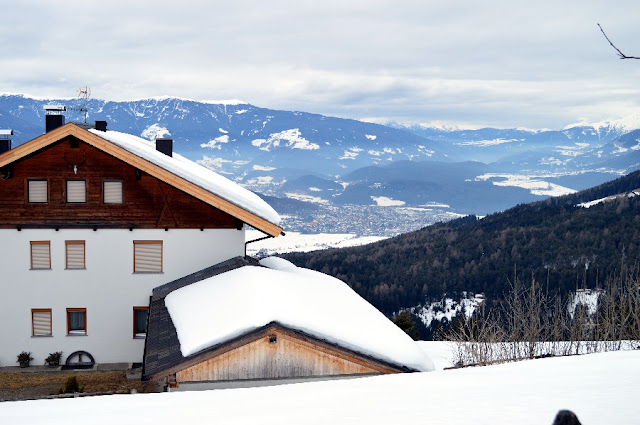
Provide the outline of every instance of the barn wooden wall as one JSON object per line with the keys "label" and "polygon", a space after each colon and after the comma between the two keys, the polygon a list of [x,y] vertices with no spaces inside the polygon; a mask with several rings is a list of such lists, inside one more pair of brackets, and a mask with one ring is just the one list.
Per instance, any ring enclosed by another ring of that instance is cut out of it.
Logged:
{"label": "barn wooden wall", "polygon": [[[77,139],[77,147],[71,147],[72,136],[11,164],[12,178],[4,180],[0,179],[0,228],[35,225],[101,226],[148,228],[233,228],[239,226],[235,218],[191,196],[144,173],[139,172],[133,167]],[[44,179],[48,181],[49,202],[45,204],[28,204],[27,199],[27,179]],[[66,204],[66,180],[81,179],[86,180],[87,200],[86,204]],[[123,204],[104,204],[102,184],[105,179],[123,180]],[[73,165],[77,165],[77,174],[74,174]]]}
{"label": "barn wooden wall", "polygon": [[382,373],[379,369],[369,366],[363,361],[355,357],[346,356],[285,334],[281,332],[274,332],[277,339],[275,343],[270,342],[270,336],[266,336],[183,370],[176,373],[176,382],[224,381],[233,380],[290,378],[350,374],[363,374]]}

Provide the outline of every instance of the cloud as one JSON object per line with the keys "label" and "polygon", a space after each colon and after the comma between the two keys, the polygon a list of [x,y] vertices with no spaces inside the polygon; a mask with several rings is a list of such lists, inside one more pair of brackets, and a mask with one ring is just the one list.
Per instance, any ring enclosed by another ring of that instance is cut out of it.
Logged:
{"label": "cloud", "polygon": [[156,1],[151,7],[147,3],[115,0],[108,3],[72,1],[52,3],[29,0],[3,4],[3,24],[0,28],[0,49],[3,53],[3,80],[0,91],[26,93],[40,97],[74,97],[78,86],[90,85],[95,98],[122,100],[167,95],[198,100],[236,98],[269,108],[299,110],[359,119],[414,122],[435,121],[483,125],[560,128],[581,118],[600,121],[640,106],[637,84],[640,66],[632,61],[619,61],[595,24],[599,21],[624,53],[640,55],[636,17],[640,11],[640,2],[620,1],[614,7],[598,0],[539,1],[535,3],[463,0],[452,2],[404,1],[401,6],[391,1],[254,2]]}

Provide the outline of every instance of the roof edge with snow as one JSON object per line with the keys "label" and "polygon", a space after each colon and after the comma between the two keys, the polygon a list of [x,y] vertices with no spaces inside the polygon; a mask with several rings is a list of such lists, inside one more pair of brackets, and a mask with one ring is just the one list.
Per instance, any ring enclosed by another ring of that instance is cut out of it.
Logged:
{"label": "roof edge with snow", "polygon": [[268,336],[278,331],[305,342],[311,342],[318,347],[331,352],[338,357],[366,365],[380,373],[418,372],[418,370],[383,360],[361,352],[355,351],[332,342],[284,325],[275,320],[261,327],[253,329],[230,340],[219,343],[186,357],[180,362],[161,370],[157,370],[152,374],[143,375],[143,381],[156,380],[164,378],[205,361],[215,358],[247,344]]}
{"label": "roof edge with snow", "polygon": [[[178,155],[174,158],[164,155],[149,146],[149,142],[131,135],[126,135],[132,140],[119,144],[117,135],[126,134],[111,131],[105,132],[86,130],[73,123],[69,123],[33,139],[0,155],[0,168],[19,160],[67,137],[72,136],[174,187],[236,218],[271,236],[279,236],[283,231],[279,225],[280,217],[269,205],[255,194],[220,175]],[[132,150],[136,142],[141,143]]]}

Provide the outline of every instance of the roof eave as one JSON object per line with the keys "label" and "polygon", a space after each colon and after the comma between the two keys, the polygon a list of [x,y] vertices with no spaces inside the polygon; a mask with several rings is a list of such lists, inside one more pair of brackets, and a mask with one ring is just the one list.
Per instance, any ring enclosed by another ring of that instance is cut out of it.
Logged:
{"label": "roof eave", "polygon": [[261,231],[271,236],[276,237],[282,233],[282,228],[223,198],[141,157],[136,155],[121,147],[72,123],[68,123],[0,155],[0,168],[1,168],[57,142],[65,137],[73,136],[94,147],[125,162],[166,183],[222,211],[231,215]]}

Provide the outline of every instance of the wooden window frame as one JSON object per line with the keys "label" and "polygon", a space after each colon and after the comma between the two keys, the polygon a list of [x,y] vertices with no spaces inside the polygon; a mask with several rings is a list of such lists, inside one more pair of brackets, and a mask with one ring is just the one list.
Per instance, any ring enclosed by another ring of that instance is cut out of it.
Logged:
{"label": "wooden window frame", "polygon": [[[67,324],[67,336],[87,336],[87,317],[86,308],[66,308]],[[84,313],[84,331],[83,333],[76,330],[75,329],[72,333],[71,326],[70,314],[75,312],[80,312]]]}
{"label": "wooden window frame", "polygon": [[[52,269],[51,260],[51,245],[50,241],[30,241],[30,270],[50,270]],[[47,268],[34,268],[33,265],[33,246],[35,245],[47,245],[49,249],[49,267]]]}
{"label": "wooden window frame", "polygon": [[[35,309],[31,309],[32,323],[32,337],[49,337],[53,336],[52,331],[52,309],[50,308],[33,308]],[[49,328],[49,333],[47,334],[35,334],[34,313],[45,313],[48,312],[50,317]]]}
{"label": "wooden window frame", "polygon": [[[123,180],[115,179],[105,179],[103,180],[102,189],[102,200],[103,204],[108,205],[123,205],[124,203],[124,187]],[[122,201],[118,203],[112,202],[106,202],[105,197],[105,183],[109,183],[109,182],[113,183],[114,182],[119,182],[121,185],[120,190],[121,188],[121,199]]]}
{"label": "wooden window frame", "polygon": [[[82,240],[66,240],[65,243],[65,270],[86,270],[86,241]],[[78,267],[70,268],[69,266],[68,253],[68,249],[69,245],[83,245],[83,267]]]}
{"label": "wooden window frame", "polygon": [[133,309],[133,338],[136,339],[141,339],[146,338],[146,333],[145,331],[144,335],[136,332],[137,328],[137,317],[136,312],[144,310],[147,311],[147,323],[148,325],[148,321],[149,307],[143,306],[134,306]]}
{"label": "wooden window frame", "polygon": [[[49,188],[48,179],[44,178],[27,178],[27,191],[26,189],[27,198],[26,200],[28,204],[48,204],[49,202]],[[42,202],[34,202],[30,201],[30,182],[45,182],[46,184],[46,200]]]}
{"label": "wooden window frame", "polygon": [[[88,184],[86,179],[69,179],[65,180],[65,204],[82,205],[87,204],[87,198],[88,200],[87,191]],[[69,187],[68,189],[69,182],[80,182],[78,181],[84,182],[84,199],[86,199],[82,202],[74,201],[69,201]]]}
{"label": "wooden window frame", "polygon": [[[163,240],[133,240],[134,247],[133,252],[134,259],[133,257],[133,272],[138,274],[153,273],[164,273],[164,247]],[[160,271],[136,271],[136,244],[160,244]]]}

